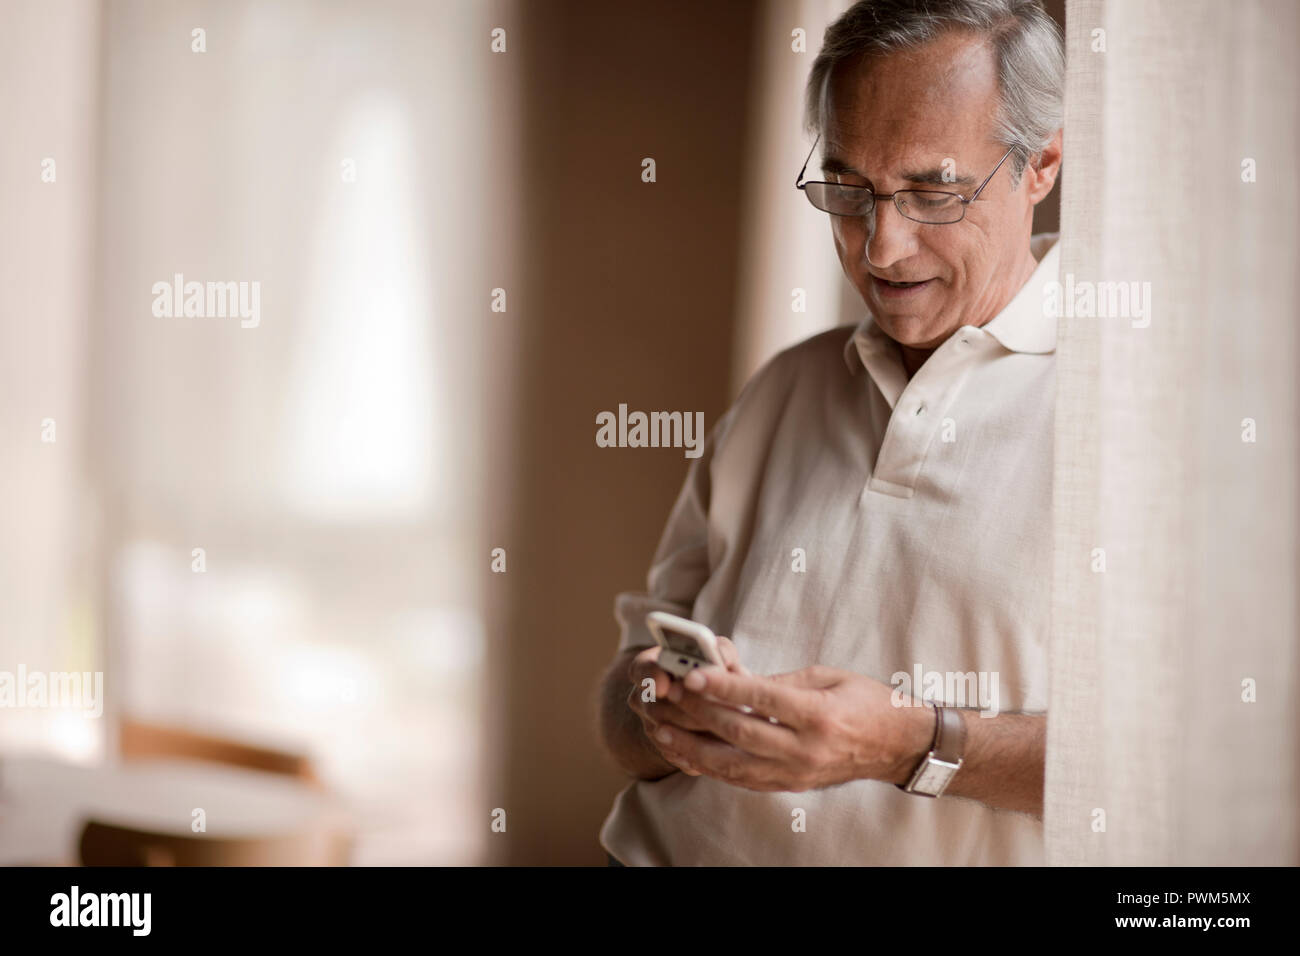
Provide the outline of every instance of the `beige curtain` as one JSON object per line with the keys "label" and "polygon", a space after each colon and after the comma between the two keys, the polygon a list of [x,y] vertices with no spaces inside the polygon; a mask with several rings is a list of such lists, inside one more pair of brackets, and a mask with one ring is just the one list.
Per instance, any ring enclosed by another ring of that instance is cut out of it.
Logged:
{"label": "beige curtain", "polygon": [[1060,320],[1056,457],[1056,566],[1045,822],[1048,859],[1052,864],[1300,864],[1300,781],[1297,648],[1297,501],[1300,490],[1297,391],[1298,197],[1300,8],[1288,0],[1223,3],[1216,0],[1077,0],[1066,7],[1068,65],[1062,283],[1138,282],[1151,284],[1148,315],[1133,306],[1120,316],[1066,315]]}

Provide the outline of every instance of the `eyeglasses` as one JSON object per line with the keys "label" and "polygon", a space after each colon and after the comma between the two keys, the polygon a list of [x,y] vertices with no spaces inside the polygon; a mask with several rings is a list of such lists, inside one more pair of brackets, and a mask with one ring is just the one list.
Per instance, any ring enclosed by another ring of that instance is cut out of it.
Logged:
{"label": "eyeglasses", "polygon": [[963,220],[968,204],[975,201],[1016,147],[1009,148],[994,169],[969,198],[957,193],[938,190],[918,189],[900,190],[890,194],[876,194],[873,187],[815,181],[803,182],[807,166],[820,140],[820,135],[814,143],[796,180],[796,188],[802,190],[815,208],[835,216],[852,217],[866,216],[873,213],[877,199],[891,199],[900,214],[910,220],[927,224],[950,224]]}

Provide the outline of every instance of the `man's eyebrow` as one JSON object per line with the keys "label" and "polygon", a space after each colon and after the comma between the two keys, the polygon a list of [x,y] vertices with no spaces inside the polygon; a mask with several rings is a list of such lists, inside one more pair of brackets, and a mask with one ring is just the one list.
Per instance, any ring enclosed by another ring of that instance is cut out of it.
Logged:
{"label": "man's eyebrow", "polygon": [[963,186],[970,186],[975,184],[975,179],[969,175],[958,176],[953,172],[938,168],[934,168],[923,171],[910,171],[903,173],[901,178],[906,182],[933,185],[941,187],[958,185]]}
{"label": "man's eyebrow", "polygon": [[867,176],[841,159],[831,156],[823,158],[821,168],[824,173],[846,173],[860,176],[865,179]]}
{"label": "man's eyebrow", "polygon": [[[971,186],[975,184],[974,178],[968,175],[958,176],[941,168],[933,168],[925,171],[909,171],[903,174],[901,178],[904,182],[942,187],[961,186]],[[871,181],[871,177],[857,169],[838,157],[828,156],[822,161],[821,168],[824,173],[852,174]]]}

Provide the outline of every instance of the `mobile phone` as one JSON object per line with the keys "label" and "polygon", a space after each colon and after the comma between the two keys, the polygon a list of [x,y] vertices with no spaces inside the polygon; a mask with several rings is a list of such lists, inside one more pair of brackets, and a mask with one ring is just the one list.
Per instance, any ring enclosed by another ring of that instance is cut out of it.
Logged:
{"label": "mobile phone", "polygon": [[706,625],[661,611],[654,611],[647,615],[646,624],[661,650],[657,662],[659,667],[676,677],[683,678],[693,670],[704,666],[715,665],[726,668],[725,662],[720,653],[716,636]]}
{"label": "mobile phone", "polygon": [[[693,670],[705,666],[714,665],[727,668],[720,652],[716,635],[704,624],[664,612],[657,611],[647,614],[646,623],[661,650],[657,662],[658,666],[676,677],[683,678]],[[740,705],[737,709],[746,714],[754,714],[753,709],[747,705]],[[778,723],[776,718],[768,717],[769,722]]]}

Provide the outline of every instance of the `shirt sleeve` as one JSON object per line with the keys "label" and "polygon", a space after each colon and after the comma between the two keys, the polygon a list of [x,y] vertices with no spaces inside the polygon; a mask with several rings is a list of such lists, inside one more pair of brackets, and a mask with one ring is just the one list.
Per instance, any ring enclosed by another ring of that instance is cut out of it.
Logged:
{"label": "shirt sleeve", "polygon": [[646,590],[624,592],[617,595],[614,606],[615,617],[620,627],[619,649],[654,645],[654,640],[645,624],[646,615],[652,611],[663,611],[689,618],[697,596],[711,575],[708,551],[708,516],[712,482],[712,466],[718,446],[723,440],[737,406],[733,406],[717,422],[705,441],[700,457],[693,460],[665,527],[648,574]]}

